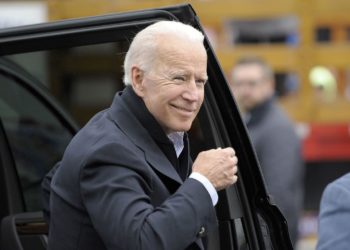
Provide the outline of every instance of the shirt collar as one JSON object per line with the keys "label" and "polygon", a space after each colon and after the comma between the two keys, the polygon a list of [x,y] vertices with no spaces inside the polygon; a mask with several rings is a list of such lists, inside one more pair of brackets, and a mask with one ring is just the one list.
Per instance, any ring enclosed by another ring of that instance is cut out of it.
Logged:
{"label": "shirt collar", "polygon": [[180,155],[184,147],[184,143],[183,139],[184,135],[184,132],[174,132],[167,135],[170,140],[173,144],[176,152],[177,158]]}

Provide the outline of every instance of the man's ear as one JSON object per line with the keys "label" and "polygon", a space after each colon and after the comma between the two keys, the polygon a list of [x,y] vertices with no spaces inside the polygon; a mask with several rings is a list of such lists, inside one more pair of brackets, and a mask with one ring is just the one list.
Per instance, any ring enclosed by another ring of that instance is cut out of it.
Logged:
{"label": "man's ear", "polygon": [[140,68],[136,66],[132,66],[131,71],[131,76],[132,86],[134,91],[139,97],[143,97],[144,93],[143,92],[144,88],[143,83],[144,75],[144,71],[140,69]]}

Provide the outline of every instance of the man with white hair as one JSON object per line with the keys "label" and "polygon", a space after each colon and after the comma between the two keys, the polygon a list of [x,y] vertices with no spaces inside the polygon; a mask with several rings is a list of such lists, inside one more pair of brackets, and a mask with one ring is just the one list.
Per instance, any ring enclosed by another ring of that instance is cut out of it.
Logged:
{"label": "man with white hair", "polygon": [[97,114],[81,129],[68,146],[61,162],[51,181],[49,244],[50,250],[91,249],[123,249],[127,250],[146,249],[204,249],[201,240],[208,228],[215,226],[216,220],[214,207],[218,200],[217,191],[223,189],[237,181],[237,158],[232,148],[216,149],[201,152],[193,163],[190,159],[187,133],[202,104],[204,97],[204,86],[207,80],[207,56],[203,41],[204,37],[199,31],[188,25],[173,21],[161,21],[147,27],[138,33],[131,44],[126,56],[124,66],[125,75],[124,80],[126,87],[122,92],[117,93],[110,108]]}

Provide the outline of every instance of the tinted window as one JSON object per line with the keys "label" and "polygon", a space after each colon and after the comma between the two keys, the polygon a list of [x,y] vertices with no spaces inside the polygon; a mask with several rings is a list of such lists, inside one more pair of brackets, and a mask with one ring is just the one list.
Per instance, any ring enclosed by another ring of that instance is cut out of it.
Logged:
{"label": "tinted window", "polygon": [[[244,250],[249,248],[249,246],[246,235],[247,231],[245,226],[246,224],[243,211],[242,204],[238,196],[237,185],[233,185],[224,192],[219,192],[219,202],[215,207],[218,220],[218,226],[216,231],[208,232],[207,243],[207,250],[226,249],[231,249],[231,248]],[[223,130],[221,130],[222,134],[216,132],[219,130],[221,117],[218,116],[218,112],[214,112],[214,103],[209,104],[206,100],[206,104],[202,107],[189,132],[190,146],[192,159],[195,159],[201,151],[212,149],[223,144],[222,140]],[[210,87],[206,88],[206,99],[209,99]],[[229,210],[226,208],[228,207],[232,208]],[[224,197],[227,193],[228,197]]]}
{"label": "tinted window", "polygon": [[[97,112],[110,106],[115,93],[123,88],[122,78],[123,72],[122,62],[128,46],[127,42],[115,42],[111,43],[106,43],[51,50],[42,51],[12,55],[7,58],[17,63],[37,79],[41,80],[51,93],[74,118],[78,122],[81,127]],[[33,61],[38,62],[33,65]]]}
{"label": "tinted window", "polygon": [[61,156],[65,148],[72,136],[53,113],[46,107],[44,102],[42,102],[28,90],[24,88],[16,77],[4,73],[0,73],[0,115],[12,152],[24,197],[26,211],[35,211],[41,209],[41,199],[40,184],[43,177]]}

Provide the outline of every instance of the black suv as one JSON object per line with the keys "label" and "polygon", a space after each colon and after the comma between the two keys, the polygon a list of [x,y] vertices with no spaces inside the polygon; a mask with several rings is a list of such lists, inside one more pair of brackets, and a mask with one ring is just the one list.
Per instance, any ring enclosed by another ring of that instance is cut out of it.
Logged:
{"label": "black suv", "polygon": [[[95,106],[88,110],[100,109],[110,103],[115,92],[123,87],[119,71],[123,57],[133,36],[141,29],[154,22],[161,20],[177,20],[191,25],[204,32],[194,10],[189,4],[172,7],[61,21],[0,30],[0,188],[1,250],[32,249],[46,249],[47,227],[42,217],[41,181],[46,174],[62,156],[66,146],[79,127],[63,108],[67,109],[79,119],[85,109],[75,110],[75,107]],[[277,207],[270,203],[256,157],[240,115],[219,64],[207,38],[204,43],[208,53],[208,71],[209,81],[205,88],[206,96],[203,106],[190,132],[193,157],[200,151],[211,148],[232,146],[236,150],[239,161],[239,180],[237,184],[219,193],[219,202],[216,207],[218,224],[217,231],[208,236],[208,249],[216,250],[245,249],[292,249],[285,220]],[[61,75],[63,67],[71,69]],[[81,57],[87,50],[91,54]],[[54,101],[53,94],[58,101]]]}

